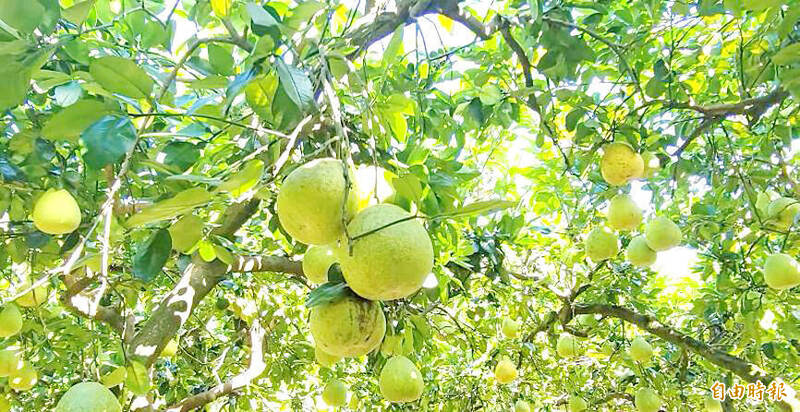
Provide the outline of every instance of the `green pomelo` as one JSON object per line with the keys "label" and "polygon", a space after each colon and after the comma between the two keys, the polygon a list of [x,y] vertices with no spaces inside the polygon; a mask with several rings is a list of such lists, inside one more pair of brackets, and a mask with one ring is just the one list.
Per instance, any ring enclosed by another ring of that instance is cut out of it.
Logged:
{"label": "green pomelo", "polygon": [[321,366],[326,367],[330,367],[339,361],[341,357],[329,354],[323,350],[317,345],[315,348],[315,359]]}
{"label": "green pomelo", "polygon": [[648,246],[645,237],[640,235],[633,238],[628,245],[626,252],[627,257],[630,263],[633,265],[641,267],[648,267],[654,264],[657,258],[657,253]]}
{"label": "green pomelo", "polygon": [[[346,188],[345,167],[340,160],[329,158],[312,160],[292,171],[283,182],[278,193],[276,204],[277,215],[282,226],[294,239],[306,244],[317,245],[329,244],[337,240],[344,230],[344,221],[350,219],[357,209],[357,193],[354,187]],[[348,194],[347,203],[343,208],[346,190]],[[343,210],[346,214],[343,219]]]}
{"label": "green pomelo", "polygon": [[433,247],[428,234],[423,225],[398,206],[381,204],[368,207],[359,213],[348,226],[349,235],[354,238],[361,237],[353,241],[351,255],[345,241],[338,253],[343,275],[349,287],[357,294],[367,299],[384,301],[404,298],[419,290],[433,267]]}
{"label": "green pomelo", "polygon": [[599,262],[615,256],[619,251],[618,239],[614,234],[601,227],[597,227],[590,231],[586,238],[584,246],[586,255],[588,257],[595,262]]}
{"label": "green pomelo", "polygon": [[508,338],[512,339],[517,337],[519,332],[520,322],[509,319],[504,319],[502,325],[501,330],[504,336]]}
{"label": "green pomelo", "polygon": [[516,400],[514,408],[514,412],[530,412],[530,407],[529,403],[523,400]]}
{"label": "green pomelo", "polygon": [[641,388],[636,392],[634,401],[636,407],[639,412],[657,412],[660,408],[662,404],[662,400],[654,390],[649,388]]}
{"label": "green pomelo", "polygon": [[682,238],[682,234],[680,229],[677,224],[665,217],[657,217],[646,224],[645,237],[647,245],[654,251],[658,252],[667,250],[679,245]]}
{"label": "green pomelo", "polygon": [[61,398],[55,408],[55,412],[122,412],[121,406],[114,394],[102,384],[95,382],[83,382],[72,386]]}
{"label": "green pomelo", "polygon": [[35,203],[32,215],[32,219],[35,227],[42,232],[54,235],[58,235],[70,233],[77,229],[81,221],[81,211],[77,203],[70,193],[63,189],[58,190],[54,189],[50,189],[41,196]]}
{"label": "green pomelo", "polygon": [[23,324],[23,320],[22,315],[18,307],[14,303],[9,303],[0,312],[0,337],[9,337],[18,334],[22,328]]}
{"label": "green pomelo", "polygon": [[373,301],[369,301],[353,296],[347,296],[337,301],[317,306],[311,309],[310,328],[316,344],[322,350],[331,355],[343,357],[354,357],[363,355],[368,353],[379,346],[384,336],[386,327],[385,317],[378,303]]}
{"label": "green pomelo", "polygon": [[653,349],[649,342],[647,342],[644,338],[640,337],[636,337],[632,342],[629,350],[629,354],[634,361],[641,362],[648,362],[652,358],[653,354]]}
{"label": "green pomelo", "polygon": [[318,246],[312,244],[306,251],[303,257],[302,266],[303,272],[310,281],[317,284],[327,283],[328,279],[328,271],[331,265],[337,262],[337,258],[335,255],[335,249],[328,245]]}
{"label": "green pomelo", "polygon": [[570,334],[566,333],[562,333],[559,337],[557,341],[556,352],[562,357],[570,357],[579,356],[582,352],[581,344],[576,337]]}
{"label": "green pomelo", "polygon": [[7,377],[15,374],[25,365],[21,358],[18,352],[14,350],[7,349],[0,351],[0,377]]}
{"label": "green pomelo", "polygon": [[38,382],[38,373],[28,362],[23,362],[22,367],[10,375],[9,376],[8,384],[10,388],[18,392],[22,391],[26,391],[32,388]]}
{"label": "green pomelo", "polygon": [[770,202],[770,203],[767,209],[767,214],[770,219],[772,219],[775,226],[783,230],[787,229],[793,225],[795,217],[800,211],[800,204],[795,199],[784,197],[780,197]]}
{"label": "green pomelo", "polygon": [[402,403],[415,401],[420,398],[424,389],[424,383],[420,372],[416,366],[407,358],[398,354],[388,360],[381,371],[379,379],[379,386],[382,396],[387,400],[391,402]]}
{"label": "green pomelo", "polygon": [[638,207],[630,196],[626,194],[619,194],[610,200],[607,216],[608,224],[612,229],[626,231],[633,230],[641,224],[643,217],[642,210]]}
{"label": "green pomelo", "polygon": [[325,387],[322,394],[322,398],[327,405],[334,407],[340,407],[345,405],[347,396],[347,388],[344,383],[337,379],[332,379]]}
{"label": "green pomelo", "polygon": [[588,406],[586,401],[583,398],[576,395],[570,395],[568,402],[568,408],[570,412],[581,412],[587,409]]}
{"label": "green pomelo", "polygon": [[765,282],[771,288],[779,290],[791,288],[800,285],[800,266],[796,260],[791,256],[783,253],[777,253],[768,256],[765,261],[763,272]]}

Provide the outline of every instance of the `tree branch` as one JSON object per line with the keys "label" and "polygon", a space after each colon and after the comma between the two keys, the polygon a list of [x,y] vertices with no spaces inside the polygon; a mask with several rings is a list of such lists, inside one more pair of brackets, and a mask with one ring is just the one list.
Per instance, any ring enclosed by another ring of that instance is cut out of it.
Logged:
{"label": "tree branch", "polygon": [[70,280],[72,274],[62,276],[62,280],[67,287],[67,291],[61,297],[61,303],[68,309],[76,315],[96,320],[104,323],[111,327],[115,332],[124,337],[125,325],[125,320],[118,310],[108,306],[104,306],[98,303],[102,297],[102,292],[97,296],[92,296],[82,293],[94,279],[87,277],[83,277],[76,280]]}
{"label": "tree branch", "polygon": [[235,262],[230,266],[230,270],[236,272],[270,272],[290,274],[300,276],[304,276],[302,266],[302,262],[298,261],[293,261],[289,257],[269,255],[263,256],[241,256],[237,257]]}
{"label": "tree branch", "polygon": [[266,367],[264,360],[264,347],[266,331],[262,328],[258,319],[255,319],[250,329],[251,347],[251,354],[249,366],[245,371],[223,384],[220,384],[207,391],[198,394],[185,399],[176,405],[168,408],[166,412],[187,412],[201,407],[221,397],[229,395],[242,388],[248,385],[262,373]]}

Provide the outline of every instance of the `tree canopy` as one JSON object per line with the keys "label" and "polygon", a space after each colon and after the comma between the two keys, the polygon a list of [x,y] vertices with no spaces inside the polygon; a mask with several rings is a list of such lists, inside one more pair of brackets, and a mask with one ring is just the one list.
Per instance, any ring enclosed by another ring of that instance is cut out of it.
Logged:
{"label": "tree canopy", "polygon": [[[324,0],[0,0],[0,387],[0,411],[51,411],[72,387],[60,409],[93,397],[134,411],[391,410],[452,411],[660,410],[800,411],[794,389],[800,376],[800,237],[796,223],[800,214],[800,3],[796,0],[598,0]],[[341,360],[320,342],[323,325],[338,339],[369,335]],[[329,159],[333,173],[315,169],[282,206],[286,177],[310,169],[316,159]],[[729,396],[719,405],[711,397],[721,384]],[[314,314],[334,305],[346,315]]]}

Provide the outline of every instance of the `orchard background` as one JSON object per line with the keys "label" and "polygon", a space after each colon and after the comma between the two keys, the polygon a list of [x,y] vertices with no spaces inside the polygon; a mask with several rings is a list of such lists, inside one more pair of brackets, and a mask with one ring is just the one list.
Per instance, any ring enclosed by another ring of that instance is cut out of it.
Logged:
{"label": "orchard background", "polygon": [[[109,386],[125,410],[326,410],[320,396],[327,382],[338,379],[348,387],[347,410],[501,411],[526,401],[533,410],[561,411],[583,399],[590,410],[633,410],[636,391],[650,387],[663,400],[662,411],[703,409],[713,384],[787,383],[784,401],[727,400],[725,411],[800,410],[792,389],[800,378],[800,301],[796,289],[778,290],[766,286],[762,270],[767,255],[800,253],[795,213],[778,218],[768,208],[777,198],[799,199],[800,2],[789,0],[618,1],[484,0],[271,1],[217,0],[0,0],[0,294],[4,308],[19,304],[24,322],[19,333],[0,339],[1,347],[18,354],[37,376],[26,389],[0,378],[5,400],[15,412],[51,410],[68,388],[79,382],[100,381]],[[353,164],[361,204],[392,201],[418,216],[433,241],[434,266],[422,289],[408,298],[382,302],[390,343],[366,356],[323,367],[315,360],[306,304],[312,287],[300,264],[307,246],[290,238],[276,217],[275,200],[284,178],[296,167],[323,156]],[[609,199],[628,192],[649,221],[660,215],[680,226],[682,245],[661,253],[651,269],[631,266],[623,250],[645,227],[619,232],[620,252],[598,262],[587,258],[583,242],[592,229],[605,226]],[[417,364],[425,384],[421,399],[404,405],[385,402],[378,388],[378,375],[391,354],[403,354]],[[81,225],[69,234],[49,235],[36,229],[31,214],[38,199],[49,189],[66,189],[80,206]],[[612,187],[600,176],[600,158],[609,143],[622,141],[660,165],[646,176]],[[637,362],[627,348],[639,337],[654,348],[654,357]],[[519,376],[509,384],[499,383],[494,370],[502,360],[517,368]],[[565,334],[575,337],[580,353],[565,358],[556,343]],[[506,319],[519,322],[518,335],[500,333]]]}

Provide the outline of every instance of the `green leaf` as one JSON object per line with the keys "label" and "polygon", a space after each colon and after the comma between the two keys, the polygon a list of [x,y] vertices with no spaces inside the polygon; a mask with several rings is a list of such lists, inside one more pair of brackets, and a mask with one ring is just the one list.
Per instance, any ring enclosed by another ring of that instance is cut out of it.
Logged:
{"label": "green leaf", "polygon": [[152,91],[155,82],[134,61],[116,56],[106,56],[94,60],[91,64],[89,70],[94,80],[104,88],[110,92],[120,94],[137,99],[148,97]]}
{"label": "green leaf", "polygon": [[565,123],[567,130],[572,131],[576,129],[578,121],[579,121],[587,111],[583,108],[579,107],[574,109],[566,116]]}
{"label": "green leaf", "polygon": [[194,144],[187,142],[177,141],[179,142],[171,142],[164,147],[162,151],[165,155],[163,162],[164,164],[175,167],[178,171],[183,172],[189,169],[200,157],[200,149]]}
{"label": "green leaf", "polygon": [[234,74],[234,69],[235,63],[231,51],[225,47],[214,44],[208,44],[208,50],[209,62],[216,73],[220,75],[227,76]]}
{"label": "green leaf", "polygon": [[462,206],[454,211],[445,214],[450,217],[463,217],[484,214],[502,210],[516,206],[516,202],[500,200],[490,200],[488,201],[481,201]]}
{"label": "green leaf", "polygon": [[349,288],[345,282],[328,282],[321,285],[310,292],[306,300],[305,304],[307,308],[311,308],[335,302],[353,293]]}
{"label": "green leaf", "polygon": [[776,7],[780,6],[783,0],[743,0],[743,5],[744,9],[752,11],[763,11],[769,8]]}
{"label": "green leaf", "polygon": [[422,198],[423,190],[420,180],[414,175],[410,174],[406,174],[406,175],[392,179],[392,185],[397,193],[406,198],[414,202],[417,202]]}
{"label": "green leaf", "polygon": [[795,63],[800,62],[800,43],[796,43],[785,47],[772,56],[772,60],[775,65],[789,65]]}
{"label": "green leaf", "polygon": [[123,158],[133,147],[137,139],[136,130],[128,117],[106,115],[91,125],[81,134],[81,138],[87,150],[83,157],[87,165],[95,169],[99,169],[109,164],[120,162]]}
{"label": "green leaf", "polygon": [[213,89],[222,89],[227,88],[229,83],[228,78],[224,76],[213,75],[207,77],[196,80],[186,82],[187,86],[192,89],[200,90]]}
{"label": "green leaf", "polygon": [[502,90],[495,84],[487,83],[481,89],[479,95],[480,100],[483,105],[489,106],[494,105],[500,102],[503,98]]}
{"label": "green leaf", "polygon": [[228,16],[232,4],[232,0],[210,0],[212,11],[218,18],[224,18]]}
{"label": "green leaf", "polygon": [[235,199],[256,186],[262,176],[264,169],[264,163],[260,160],[251,160],[245,164],[243,168],[222,183],[217,189],[220,191],[230,192]]}
{"label": "green leaf", "polygon": [[303,71],[293,66],[286,65],[281,59],[276,59],[277,71],[280,81],[280,86],[286,94],[295,104],[299,108],[303,111],[307,110],[313,106],[313,87],[309,78]]}
{"label": "green leaf", "polygon": [[59,71],[43,70],[38,70],[33,73],[32,78],[39,90],[46,92],[57,86],[70,82],[72,79],[70,75]]}
{"label": "green leaf", "polygon": [[126,225],[131,228],[142,226],[151,223],[173,218],[188,212],[211,201],[212,197],[210,193],[202,188],[197,187],[184,190],[173,197],[156,203],[145,208],[127,220]]}
{"label": "green leaf", "polygon": [[81,100],[65,108],[53,116],[47,121],[42,129],[42,136],[47,139],[57,141],[62,140],[72,142],[76,142],[83,132],[90,126],[105,116],[114,112],[100,100]]}
{"label": "green leaf", "polygon": [[247,3],[245,7],[246,7],[247,12],[254,24],[261,26],[268,27],[278,27],[279,23],[274,17],[261,6],[255,3]]}
{"label": "green leaf", "polygon": [[43,5],[36,1],[26,0],[0,0],[0,19],[9,26],[23,33],[28,34],[33,32],[43,20],[45,16],[45,9]]}
{"label": "green leaf", "polygon": [[45,48],[13,55],[8,55],[0,56],[0,75],[0,112],[18,105],[23,101],[29,91],[29,87],[33,72],[39,69],[49,57],[52,52],[52,48],[43,49]]}
{"label": "green leaf", "polygon": [[180,219],[168,228],[172,241],[172,248],[177,251],[184,253],[188,253],[203,237],[203,233],[204,221],[193,214],[186,214]]}
{"label": "green leaf", "polygon": [[399,56],[402,52],[403,42],[403,36],[404,26],[400,24],[395,30],[384,52],[382,61],[383,67],[391,67],[398,60]]}
{"label": "green leaf", "polygon": [[137,251],[133,258],[132,267],[132,273],[136,278],[146,282],[151,281],[154,277],[160,273],[170,254],[172,249],[172,241],[169,231],[165,229],[158,229],[149,239],[139,246]]}
{"label": "green leaf", "polygon": [[129,365],[126,368],[127,374],[125,380],[125,387],[136,395],[144,396],[149,392],[151,385],[150,379],[147,368],[139,362],[135,361],[131,361]]}
{"label": "green leaf", "polygon": [[86,0],[81,2],[77,3],[70,7],[62,11],[62,14],[65,19],[78,26],[80,26],[85,21],[94,5],[96,0]]}

